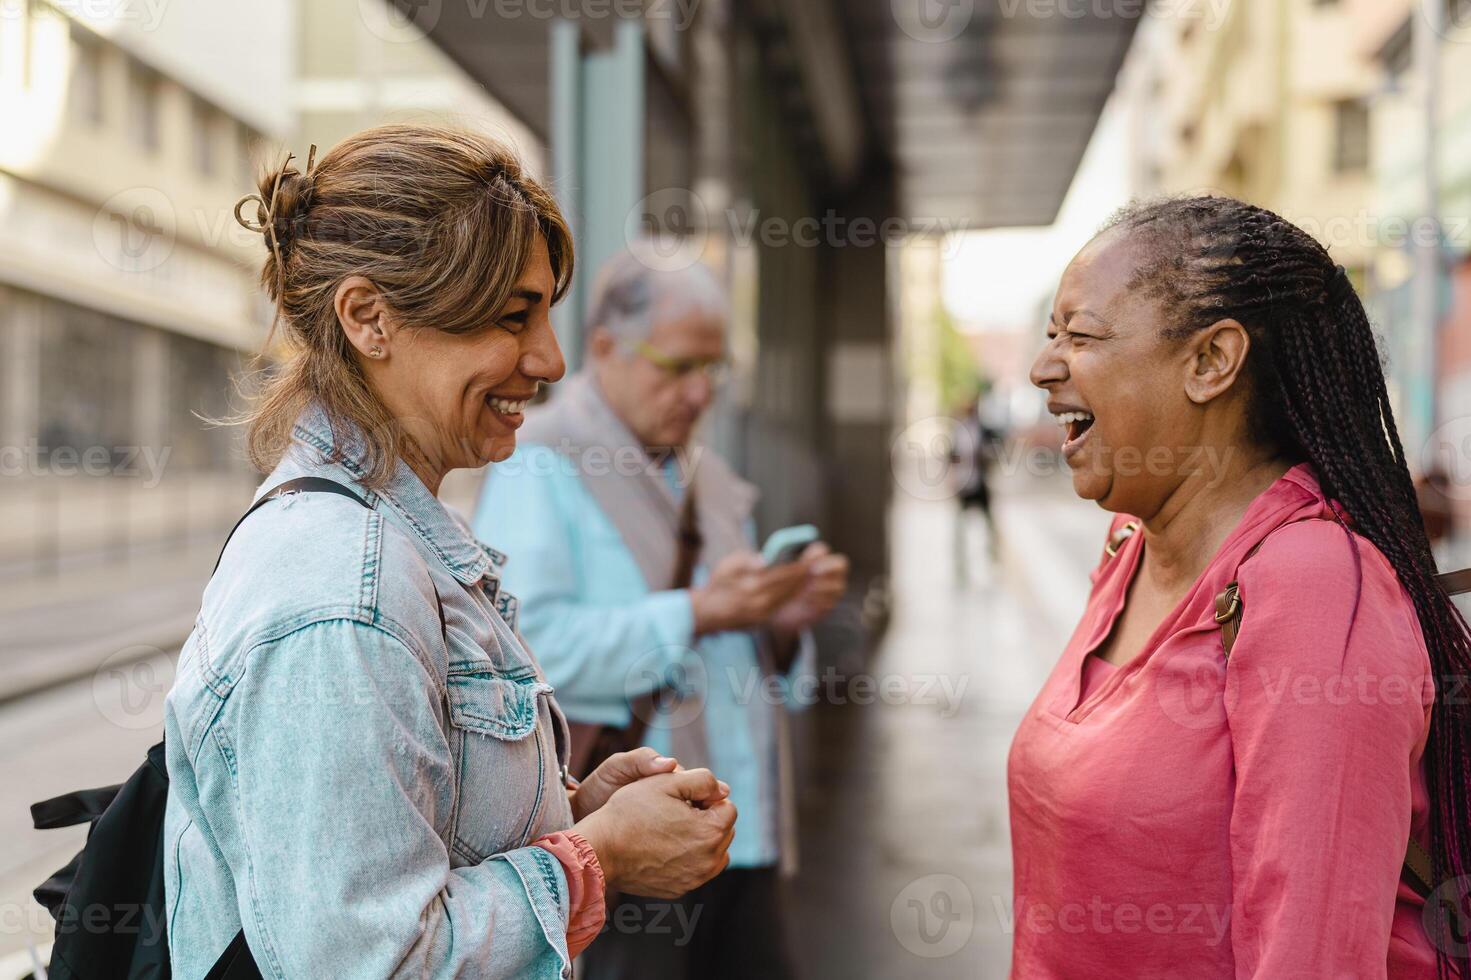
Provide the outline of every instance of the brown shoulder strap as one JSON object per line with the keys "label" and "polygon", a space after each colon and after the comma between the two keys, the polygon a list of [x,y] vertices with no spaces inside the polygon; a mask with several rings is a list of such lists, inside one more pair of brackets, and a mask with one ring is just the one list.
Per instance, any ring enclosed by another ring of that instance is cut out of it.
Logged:
{"label": "brown shoulder strap", "polygon": [[[632,717],[628,727],[620,727],[569,721],[571,744],[569,769],[571,774],[579,779],[584,778],[610,755],[641,746],[651,719],[676,699],[676,690],[666,685],[636,697],[629,702]],[[694,486],[690,485],[681,503],[677,534],[675,567],[670,589],[685,589],[691,585],[703,546],[703,536],[700,532]]]}
{"label": "brown shoulder strap", "polygon": [[1428,898],[1433,890],[1432,882],[1434,878],[1433,864],[1430,855],[1418,842],[1411,838],[1409,842],[1402,870],[1401,879],[1407,884],[1422,898]]}
{"label": "brown shoulder strap", "polygon": [[[1240,594],[1238,581],[1233,580],[1215,597],[1214,608],[1214,620],[1220,626],[1224,657],[1228,661],[1241,625],[1244,612],[1244,600]],[[1250,560],[1266,542],[1265,536],[1250,549],[1238,564],[1238,572],[1241,565]]]}
{"label": "brown shoulder strap", "polygon": [[1449,595],[1454,596],[1471,592],[1471,567],[1443,573],[1436,577],[1442,589]]}
{"label": "brown shoulder strap", "polygon": [[1131,536],[1139,530],[1141,524],[1137,521],[1129,521],[1117,528],[1109,537],[1104,546],[1104,560],[1111,559],[1116,556],[1123,545]]}
{"label": "brown shoulder strap", "polygon": [[1239,584],[1232,580],[1215,598],[1214,620],[1219,625],[1225,658],[1229,660],[1241,623],[1244,610],[1244,603],[1239,594]]}
{"label": "brown shoulder strap", "polygon": [[692,583],[694,571],[698,563],[703,544],[703,537],[699,527],[695,487],[692,482],[684,496],[680,509],[675,570],[671,589],[687,589]]}
{"label": "brown shoulder strap", "polygon": [[[1225,656],[1229,659],[1244,613],[1244,603],[1239,594],[1239,585],[1233,580],[1215,599],[1215,621],[1220,625]],[[1453,596],[1471,592],[1471,567],[1437,575],[1439,586],[1449,595]]]}

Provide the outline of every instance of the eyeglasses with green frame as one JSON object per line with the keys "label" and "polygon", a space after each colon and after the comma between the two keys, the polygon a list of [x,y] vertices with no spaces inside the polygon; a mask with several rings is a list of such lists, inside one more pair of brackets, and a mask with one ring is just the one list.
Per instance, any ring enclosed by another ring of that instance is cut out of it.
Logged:
{"label": "eyeglasses with green frame", "polygon": [[679,358],[666,354],[644,341],[637,341],[628,344],[629,349],[658,367],[676,381],[682,381],[698,373],[703,375],[717,388],[729,379],[731,368],[730,360],[726,357],[712,358]]}

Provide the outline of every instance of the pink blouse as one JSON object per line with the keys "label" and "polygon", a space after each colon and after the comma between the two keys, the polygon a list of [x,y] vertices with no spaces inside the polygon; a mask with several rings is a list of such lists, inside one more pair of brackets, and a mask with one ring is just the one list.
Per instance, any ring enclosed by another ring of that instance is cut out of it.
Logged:
{"label": "pink blouse", "polygon": [[[1015,735],[1007,765],[1015,872],[1013,976],[1021,979],[1095,977],[1434,978],[1435,954],[1421,923],[1423,901],[1398,879],[1409,835],[1428,845],[1426,789],[1421,765],[1434,691],[1429,660],[1413,606],[1378,549],[1336,523],[1310,467],[1297,466],[1257,498],[1186,597],[1163,621],[1135,659],[1111,672],[1094,668],[1096,688],[1085,696],[1080,689],[1086,656],[1105,639],[1121,609],[1145,544],[1139,533],[1095,570],[1089,603],[1070,643]],[[1227,667],[1213,610],[1214,596],[1237,579],[1246,614]]]}

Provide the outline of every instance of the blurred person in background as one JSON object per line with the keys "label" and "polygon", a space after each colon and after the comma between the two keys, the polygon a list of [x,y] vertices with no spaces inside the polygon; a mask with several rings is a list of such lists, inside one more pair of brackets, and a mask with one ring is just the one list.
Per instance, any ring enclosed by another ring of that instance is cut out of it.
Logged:
{"label": "blurred person in background", "polygon": [[574,774],[607,752],[642,740],[683,763],[717,767],[742,815],[725,873],[673,906],[632,888],[610,912],[612,928],[585,957],[587,979],[789,977],[777,866],[795,854],[783,687],[811,628],[832,609],[846,587],[847,561],[817,541],[791,563],[769,566],[752,549],[752,511],[757,491],[693,436],[727,366],[727,309],[723,290],[706,267],[656,271],[628,250],[610,260],[597,277],[589,307],[586,370],[561,386],[549,405],[531,410],[516,455],[488,475],[475,520],[476,531],[509,554],[504,581],[520,598],[521,623],[574,725]]}
{"label": "blurred person in background", "polygon": [[[1009,764],[1017,921],[1013,970],[1024,978],[1134,974],[1191,977],[1437,977],[1437,964],[1467,968],[1463,910],[1471,863],[1470,736],[1464,697],[1436,695],[1436,678],[1464,679],[1471,667],[1467,627],[1440,586],[1392,414],[1373,332],[1347,274],[1311,236],[1277,215],[1227,197],[1168,199],[1127,208],[1073,259],[1062,278],[1032,377],[1068,430],[1064,450],[1077,494],[1116,514],[1083,620],[1014,738]],[[1053,928],[1026,909],[1068,909],[1072,902],[1103,910],[1080,929]],[[1118,929],[1114,911],[1131,909],[1154,927]]]}
{"label": "blurred person in background", "polygon": [[1001,433],[982,421],[982,397],[978,394],[965,402],[956,412],[956,437],[950,459],[957,468],[958,477],[956,522],[953,537],[956,583],[963,587],[970,580],[972,514],[978,512],[985,526],[987,556],[993,563],[999,555],[999,536],[992,508],[990,472],[1000,455]]}
{"label": "blurred person in background", "polygon": [[186,645],[166,707],[168,798],[164,849],[168,937],[175,976],[200,978],[241,935],[263,976],[560,978],[603,923],[605,885],[673,896],[703,882],[723,868],[736,814],[719,780],[646,750],[613,758],[570,793],[564,790],[565,724],[538,665],[515,632],[514,603],[497,576],[498,559],[436,497],[446,472],[509,457],[527,400],[565,371],[548,313],[570,282],[572,237],[552,198],[502,145],[468,132],[393,125],[360,133],[300,170],[288,160],[260,178],[260,193],[238,203],[235,216],[269,245],[262,280],[276,303],[286,351],[246,418],[251,459],[268,473],[259,500],[287,481],[316,476],[348,491],[292,493],[266,501],[229,540]]}

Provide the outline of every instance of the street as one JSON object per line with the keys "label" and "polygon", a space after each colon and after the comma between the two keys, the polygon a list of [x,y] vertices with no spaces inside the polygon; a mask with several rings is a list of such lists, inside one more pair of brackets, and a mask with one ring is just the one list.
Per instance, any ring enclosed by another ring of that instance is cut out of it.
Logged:
{"label": "street", "polygon": [[[1072,497],[1066,482],[1018,476],[1002,486],[996,507],[1003,538],[998,565],[987,565],[978,528],[971,548],[975,572],[969,587],[957,587],[952,558],[954,504],[896,494],[893,516],[895,609],[889,632],[870,665],[819,678],[810,709],[797,715],[799,794],[802,828],[801,873],[791,886],[794,911],[790,939],[807,978],[1004,978],[1009,958],[1010,857],[1005,790],[1005,756],[1017,722],[1060,651],[1086,596],[1087,575],[1106,529],[1108,515]],[[39,832],[30,829],[28,804],[56,793],[123,780],[160,734],[163,695],[172,679],[172,658],[158,656],[103,668],[93,676],[0,704],[0,837],[9,842],[0,859],[0,980],[23,975],[26,944],[49,939],[50,917],[30,899],[29,891],[81,847],[85,828]],[[139,595],[155,594],[157,583],[141,581]]]}

